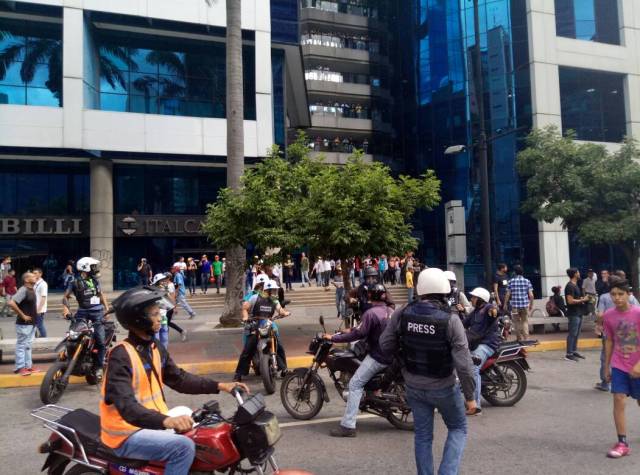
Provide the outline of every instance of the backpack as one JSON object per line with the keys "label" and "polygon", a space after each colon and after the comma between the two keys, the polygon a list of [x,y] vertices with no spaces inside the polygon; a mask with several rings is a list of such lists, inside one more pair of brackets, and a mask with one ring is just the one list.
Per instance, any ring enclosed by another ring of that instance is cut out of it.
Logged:
{"label": "backpack", "polygon": [[561,315],[561,313],[553,299],[553,297],[550,297],[546,303],[546,311],[549,316],[557,316]]}

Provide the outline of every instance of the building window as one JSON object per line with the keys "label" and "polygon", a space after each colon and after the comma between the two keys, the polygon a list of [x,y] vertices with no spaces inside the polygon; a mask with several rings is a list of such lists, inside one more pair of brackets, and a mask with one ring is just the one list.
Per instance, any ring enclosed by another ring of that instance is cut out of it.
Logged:
{"label": "building window", "polygon": [[624,76],[620,74],[600,72],[591,70],[563,67],[559,67],[563,134],[570,130],[574,130],[578,139],[608,142],[620,142],[626,133],[626,125],[623,82]]}
{"label": "building window", "polygon": [[556,24],[557,36],[613,44],[620,44],[618,17],[617,0],[555,0]]}
{"label": "building window", "polygon": [[53,17],[51,21],[19,21],[0,17],[0,104],[32,105],[58,107],[62,107],[62,26]]}
{"label": "building window", "polygon": [[[93,107],[102,110],[199,117],[226,118],[226,73],[225,44],[217,41],[206,42],[181,39],[171,37],[128,34],[122,35],[106,30],[96,30],[95,39],[99,76],[91,86],[94,98]],[[255,63],[253,46],[243,46],[244,103],[244,119],[255,120]]]}

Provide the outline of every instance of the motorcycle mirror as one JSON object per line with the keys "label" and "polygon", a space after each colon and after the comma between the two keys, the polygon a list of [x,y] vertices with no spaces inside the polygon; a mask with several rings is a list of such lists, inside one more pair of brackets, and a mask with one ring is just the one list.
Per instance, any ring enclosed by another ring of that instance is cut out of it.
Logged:
{"label": "motorcycle mirror", "polygon": [[324,331],[324,333],[327,333],[325,326],[325,323],[323,315],[320,315],[319,320],[320,324],[322,327]]}

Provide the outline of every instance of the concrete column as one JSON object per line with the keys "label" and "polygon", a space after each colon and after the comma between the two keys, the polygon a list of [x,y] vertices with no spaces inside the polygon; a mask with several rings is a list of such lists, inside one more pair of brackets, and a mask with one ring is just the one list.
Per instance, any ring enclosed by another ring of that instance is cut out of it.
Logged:
{"label": "concrete column", "polygon": [[114,251],[113,226],[113,166],[110,160],[99,158],[92,158],[90,162],[90,248],[91,256],[101,261],[101,283],[104,291],[113,291],[113,283]]}
{"label": "concrete column", "polygon": [[[561,109],[555,21],[555,8],[553,0],[527,0],[527,16],[529,47],[531,62],[530,67],[532,98],[533,126],[539,129],[548,125],[557,125],[561,130]],[[548,296],[552,286],[562,284],[567,281],[566,270],[570,265],[569,240],[567,231],[563,229],[561,223],[557,221],[551,224],[539,221],[539,243],[542,296]]]}
{"label": "concrete column", "polygon": [[65,148],[82,148],[84,95],[84,84],[83,80],[84,70],[84,44],[83,40],[84,32],[84,18],[83,9],[65,6],[63,10],[63,143]]}

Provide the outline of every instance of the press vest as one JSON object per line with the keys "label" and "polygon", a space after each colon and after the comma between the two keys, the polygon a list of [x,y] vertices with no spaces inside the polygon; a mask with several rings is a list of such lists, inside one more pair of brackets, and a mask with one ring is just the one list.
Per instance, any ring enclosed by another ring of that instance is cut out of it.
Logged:
{"label": "press vest", "polygon": [[[141,358],[133,345],[126,341],[122,341],[116,347],[122,345],[127,352],[131,363],[132,375],[132,388],[138,403],[148,409],[167,414],[168,410],[162,391],[162,367],[160,350],[153,343],[152,350],[152,360],[153,368],[148,376]],[[141,428],[133,425],[124,420],[114,404],[108,405],[105,402],[106,386],[108,378],[108,366],[104,378],[101,392],[100,409],[101,431],[101,442],[109,448],[116,448],[122,445],[126,439]]]}
{"label": "press vest", "polygon": [[78,277],[74,280],[72,289],[80,309],[89,309],[102,303],[92,304],[90,300],[94,297],[97,297],[100,292],[100,287],[98,282],[92,278],[84,279],[82,277]]}
{"label": "press vest", "polygon": [[272,317],[275,311],[276,307],[276,303],[272,299],[263,297],[259,295],[256,300],[253,309],[252,315],[257,318],[264,319],[268,319]]}
{"label": "press vest", "polygon": [[453,372],[453,358],[451,352],[451,346],[448,340],[447,331],[451,314],[430,303],[424,302],[414,302],[406,307],[401,316],[400,329],[402,354],[406,368],[411,374],[441,379],[449,377]]}

